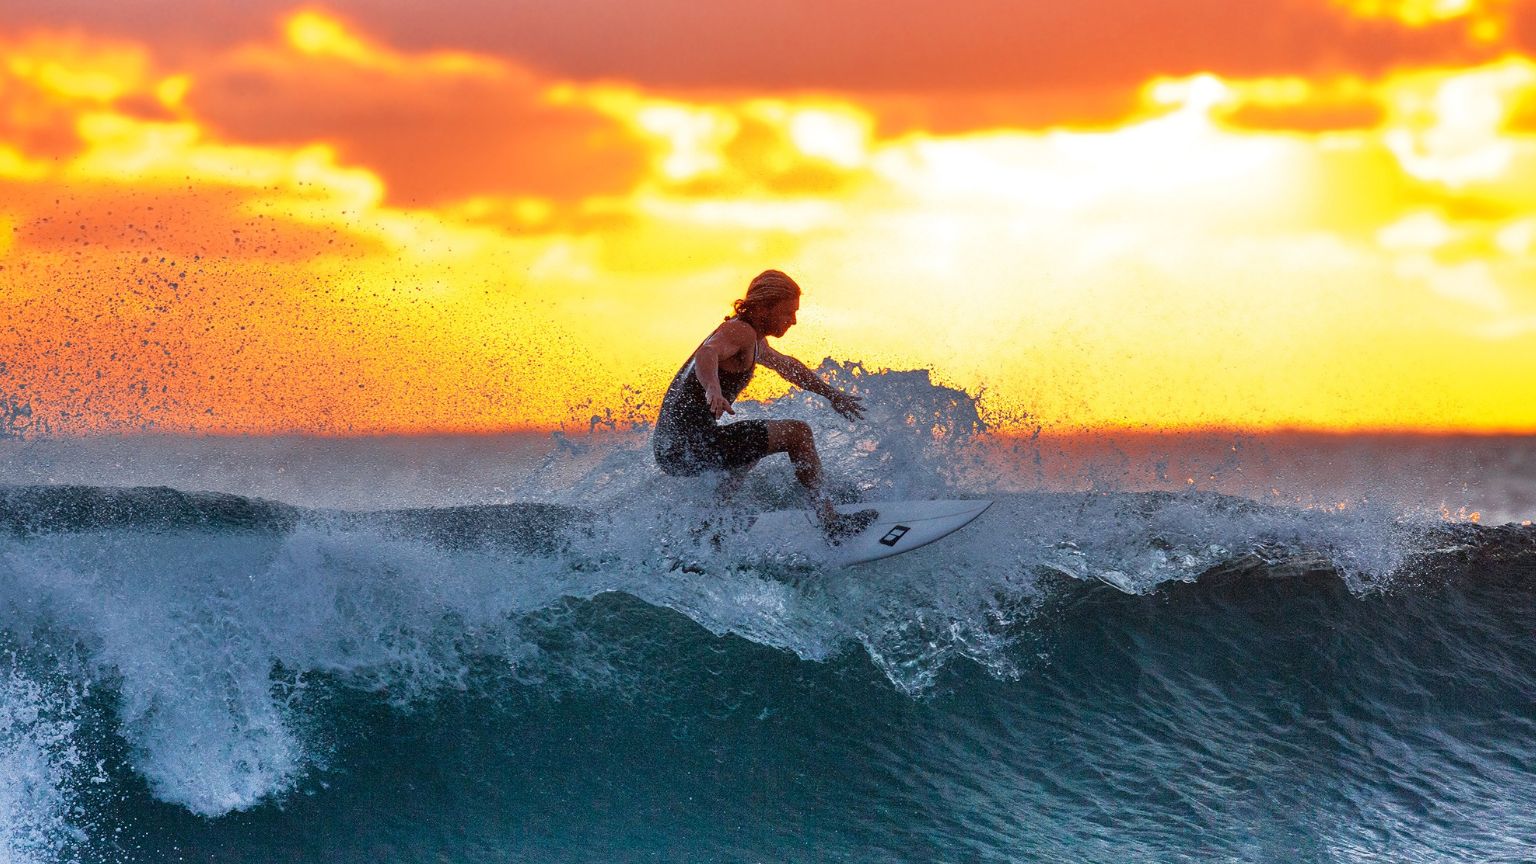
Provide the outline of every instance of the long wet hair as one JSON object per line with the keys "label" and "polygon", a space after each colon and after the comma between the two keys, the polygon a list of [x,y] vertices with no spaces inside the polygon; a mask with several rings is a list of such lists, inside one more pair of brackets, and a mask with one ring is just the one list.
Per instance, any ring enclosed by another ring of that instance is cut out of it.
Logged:
{"label": "long wet hair", "polygon": [[727,316],[726,321],[733,317],[740,318],[753,325],[758,313],[781,300],[800,297],[801,290],[797,283],[782,271],[770,269],[762,272],[751,281],[744,297],[733,302],[734,316]]}

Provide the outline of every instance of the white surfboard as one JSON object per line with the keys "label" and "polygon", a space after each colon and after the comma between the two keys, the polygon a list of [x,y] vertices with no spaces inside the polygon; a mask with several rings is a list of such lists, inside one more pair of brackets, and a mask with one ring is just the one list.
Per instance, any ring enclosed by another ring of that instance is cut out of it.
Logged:
{"label": "white surfboard", "polygon": [[808,509],[775,511],[759,515],[747,533],[753,547],[774,551],[793,552],[844,566],[878,560],[911,551],[940,539],[962,528],[983,513],[991,504],[991,500],[922,500],[918,501],[878,501],[836,506],[839,513],[851,513],[874,508],[879,514],[875,521],[861,533],[844,539],[836,546],[829,545],[813,513]]}

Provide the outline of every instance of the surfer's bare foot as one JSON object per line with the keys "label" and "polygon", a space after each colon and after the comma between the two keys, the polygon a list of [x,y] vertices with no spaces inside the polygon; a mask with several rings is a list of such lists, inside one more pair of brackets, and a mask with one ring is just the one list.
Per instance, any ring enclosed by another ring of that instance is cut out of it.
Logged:
{"label": "surfer's bare foot", "polygon": [[878,516],[878,511],[871,509],[865,509],[852,514],[840,514],[835,512],[823,517],[822,524],[825,537],[831,545],[839,545],[842,541],[860,533],[869,527]]}

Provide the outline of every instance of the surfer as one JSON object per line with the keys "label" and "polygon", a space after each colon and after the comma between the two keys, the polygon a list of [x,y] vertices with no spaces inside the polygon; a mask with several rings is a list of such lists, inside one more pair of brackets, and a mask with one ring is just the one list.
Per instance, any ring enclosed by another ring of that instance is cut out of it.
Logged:
{"label": "surfer", "polygon": [[828,399],[835,411],[852,421],[863,418],[861,398],[832,387],[798,360],[772,348],[767,337],[781,338],[796,323],[801,289],[790,277],[778,270],[766,270],[752,280],[744,297],[733,304],[735,314],[726,318],[681,367],[665,393],[652,440],[657,464],[668,475],[693,476],[708,470],[727,473],[718,490],[722,500],[731,497],[760,458],[783,452],[789,456],[797,479],[806,490],[828,538],[835,542],[864,530],[878,515],[874,509],[839,515],[823,491],[821,465],[810,426],[800,420],[745,420],[719,424],[722,414],[735,414],[732,406],[760,363],[797,386]]}

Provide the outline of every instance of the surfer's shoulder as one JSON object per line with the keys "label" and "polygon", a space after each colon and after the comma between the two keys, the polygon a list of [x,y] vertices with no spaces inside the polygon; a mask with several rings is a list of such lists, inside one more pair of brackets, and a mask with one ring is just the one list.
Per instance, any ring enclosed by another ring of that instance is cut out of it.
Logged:
{"label": "surfer's shoulder", "polygon": [[741,347],[749,346],[758,341],[758,335],[751,325],[737,318],[733,318],[725,321],[716,329],[716,335],[734,345]]}

